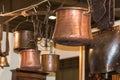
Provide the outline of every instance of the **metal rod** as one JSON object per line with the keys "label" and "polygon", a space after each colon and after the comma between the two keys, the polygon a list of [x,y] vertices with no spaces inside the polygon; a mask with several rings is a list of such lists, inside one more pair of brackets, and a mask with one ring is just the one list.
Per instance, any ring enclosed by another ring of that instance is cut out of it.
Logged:
{"label": "metal rod", "polygon": [[79,61],[79,80],[85,80],[85,47],[84,46],[80,46]]}

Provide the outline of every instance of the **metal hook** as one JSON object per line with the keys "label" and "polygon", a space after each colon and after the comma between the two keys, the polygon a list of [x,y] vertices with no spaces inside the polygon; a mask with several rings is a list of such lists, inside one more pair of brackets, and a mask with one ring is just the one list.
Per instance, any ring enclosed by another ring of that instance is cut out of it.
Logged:
{"label": "metal hook", "polygon": [[35,7],[33,7],[34,12],[37,13],[37,11]]}

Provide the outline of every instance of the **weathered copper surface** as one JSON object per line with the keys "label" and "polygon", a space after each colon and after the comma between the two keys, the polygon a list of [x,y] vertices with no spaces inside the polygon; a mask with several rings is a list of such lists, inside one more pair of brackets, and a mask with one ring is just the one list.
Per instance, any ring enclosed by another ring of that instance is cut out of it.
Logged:
{"label": "weathered copper surface", "polygon": [[53,34],[53,38],[52,36],[54,42],[65,45],[69,45],[76,46],[89,44],[89,43],[92,38],[91,29],[91,15],[88,13],[87,12],[88,10],[84,8],[76,7],[63,7],[56,10],[56,20],[55,29]]}
{"label": "weathered copper surface", "polygon": [[53,54],[42,54],[42,65],[43,71],[50,72],[56,72],[58,70],[59,64],[59,55]]}
{"label": "weathered copper surface", "polygon": [[28,50],[24,50],[20,51],[21,58],[21,62],[20,67],[22,69],[40,69],[41,68],[40,59],[40,51],[33,49],[26,49]]}
{"label": "weathered copper surface", "polygon": [[14,34],[14,50],[16,51],[20,51],[26,49],[35,49],[36,47],[36,45],[34,39],[34,32],[32,31],[26,30],[23,30],[19,31],[15,31]]}
{"label": "weathered copper surface", "polygon": [[113,29],[101,32],[96,36],[95,36],[93,41],[92,44],[92,49],[90,49],[89,58],[91,72],[99,72],[103,73],[117,70],[117,67],[120,66],[120,27],[116,27]]}

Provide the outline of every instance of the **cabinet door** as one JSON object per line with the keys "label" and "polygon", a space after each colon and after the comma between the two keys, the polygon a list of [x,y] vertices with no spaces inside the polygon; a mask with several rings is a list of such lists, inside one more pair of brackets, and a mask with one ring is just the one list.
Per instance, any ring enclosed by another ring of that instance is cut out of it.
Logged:
{"label": "cabinet door", "polygon": [[75,80],[72,78],[74,78],[73,74],[74,75],[73,69],[64,69],[63,72],[63,80]]}
{"label": "cabinet door", "polygon": [[63,80],[62,77],[63,73],[62,75],[63,70],[58,70],[56,76],[56,80]]}
{"label": "cabinet door", "polygon": [[67,69],[59,70],[56,75],[56,80],[78,80],[79,78],[79,69],[77,68],[69,68],[71,69]]}
{"label": "cabinet door", "polygon": [[74,74],[73,73],[74,80],[79,80],[79,69],[77,68],[72,69],[75,71],[73,72]]}

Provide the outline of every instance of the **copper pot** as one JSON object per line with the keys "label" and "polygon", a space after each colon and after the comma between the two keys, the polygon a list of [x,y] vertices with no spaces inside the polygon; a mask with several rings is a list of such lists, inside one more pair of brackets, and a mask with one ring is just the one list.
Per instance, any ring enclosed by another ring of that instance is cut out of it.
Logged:
{"label": "copper pot", "polygon": [[24,50],[20,51],[21,58],[21,62],[20,67],[22,69],[40,69],[41,65],[40,64],[40,51],[33,49],[26,49],[28,50]]}
{"label": "copper pot", "polygon": [[91,15],[89,14],[87,9],[79,7],[63,7],[56,10],[56,20],[55,29],[53,35],[53,41],[59,44],[68,45],[76,46],[89,44],[89,42],[90,42],[92,38],[91,27]]}
{"label": "copper pot", "polygon": [[21,30],[19,31],[15,31],[14,34],[14,50],[16,51],[20,51],[26,49],[35,49],[36,47],[36,45],[34,41],[34,32],[29,30]]}
{"label": "copper pot", "polygon": [[118,69],[116,68],[120,66],[120,53],[119,55],[120,51],[120,27],[115,27],[115,28],[108,30],[100,32],[99,34],[95,36],[92,42],[91,48],[89,54],[89,58],[90,68],[91,72],[98,73],[104,73],[114,71]]}
{"label": "copper pot", "polygon": [[[14,33],[14,51],[18,51],[18,52],[25,49],[36,49],[37,45],[35,41],[34,28],[34,26],[32,26],[31,25],[33,25],[33,22],[29,21],[30,20],[26,20],[21,22],[16,26]],[[27,27],[27,28],[23,28],[25,24],[31,24],[28,26]],[[30,27],[31,27],[31,28],[30,30],[29,26]],[[34,30],[31,30],[32,28],[33,29]]]}
{"label": "copper pot", "polygon": [[59,55],[53,54],[42,54],[42,65],[43,71],[50,72],[56,72],[58,70],[59,62]]}

